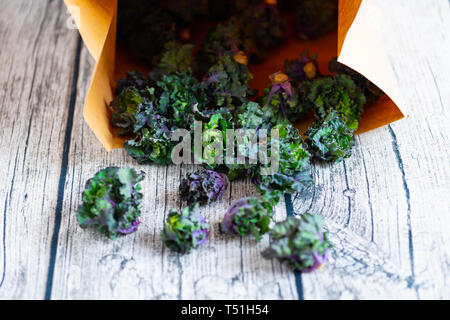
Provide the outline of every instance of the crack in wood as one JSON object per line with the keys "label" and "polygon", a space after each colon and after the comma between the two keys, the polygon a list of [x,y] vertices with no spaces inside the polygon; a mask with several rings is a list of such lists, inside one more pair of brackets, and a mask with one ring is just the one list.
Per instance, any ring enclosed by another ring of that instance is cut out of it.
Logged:
{"label": "crack in wood", "polygon": [[72,82],[72,89],[69,102],[69,110],[66,125],[66,129],[64,139],[62,159],[60,171],[60,175],[57,194],[57,204],[55,210],[54,228],[51,240],[51,244],[49,264],[48,268],[46,289],[44,298],[47,300],[51,299],[54,273],[58,245],[59,231],[61,226],[62,212],[65,185],[69,161],[69,155],[71,140],[75,107],[77,95],[77,88],[79,77],[79,72],[81,56],[82,41],[80,36],[78,36],[74,62],[74,68]]}

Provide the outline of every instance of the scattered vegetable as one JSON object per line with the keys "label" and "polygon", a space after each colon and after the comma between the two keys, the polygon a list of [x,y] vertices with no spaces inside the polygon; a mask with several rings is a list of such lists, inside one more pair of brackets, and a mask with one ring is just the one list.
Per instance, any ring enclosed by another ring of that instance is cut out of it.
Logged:
{"label": "scattered vegetable", "polygon": [[363,106],[366,102],[366,100],[363,92],[359,89],[351,78],[345,75],[337,75],[328,77],[315,79],[312,83],[308,99],[311,104],[315,114],[316,120],[323,121],[331,111],[336,111],[349,129],[355,131],[358,127],[360,118],[363,110]]}
{"label": "scattered vegetable", "polygon": [[306,141],[309,145],[310,149],[314,156],[320,159],[337,163],[350,156],[351,154],[351,150],[354,145],[354,138],[353,131],[349,129],[341,119],[336,111],[332,111],[323,121],[317,122],[305,133],[308,137]]}
{"label": "scattered vegetable", "polygon": [[172,250],[183,254],[188,253],[202,245],[207,239],[210,233],[210,226],[198,211],[199,204],[185,207],[180,213],[175,210],[171,210],[169,214],[164,228],[162,234],[162,241]]}
{"label": "scattered vegetable", "polygon": [[244,236],[251,233],[258,242],[261,239],[263,235],[269,231],[269,225],[272,219],[273,213],[272,205],[271,203],[255,197],[248,197],[237,200],[234,204],[233,203],[227,211],[221,224],[221,230],[226,233]]}
{"label": "scattered vegetable", "polygon": [[186,177],[181,181],[180,190],[181,199],[189,203],[209,204],[218,200],[222,197],[229,184],[227,176],[225,174],[216,172],[212,170],[203,170],[201,171],[189,172]]}
{"label": "scattered vegetable", "polygon": [[133,169],[125,168],[110,167],[97,172],[92,178],[87,181],[83,195],[83,203],[79,207],[77,211],[77,220],[82,228],[91,227],[96,228],[98,232],[107,235],[110,239],[114,239],[120,235],[129,234],[137,230],[140,223],[139,219],[142,206],[141,202],[143,197],[140,184],[146,175],[142,172],[137,172]]}
{"label": "scattered vegetable", "polygon": [[194,44],[185,44],[183,45],[176,42],[169,42],[165,44],[165,48],[161,55],[159,59],[154,65],[155,65],[150,74],[150,78],[154,81],[158,81],[164,75],[170,75],[176,73],[183,73],[181,72],[196,70],[196,63],[193,56]]}
{"label": "scattered vegetable", "polygon": [[328,259],[328,250],[332,247],[327,237],[327,233],[322,231],[323,222],[321,216],[305,213],[298,218],[290,217],[286,220],[278,223],[274,225],[270,233],[272,245],[263,252],[263,256],[268,259],[275,258],[282,262],[287,263],[293,270],[307,273],[321,268]]}

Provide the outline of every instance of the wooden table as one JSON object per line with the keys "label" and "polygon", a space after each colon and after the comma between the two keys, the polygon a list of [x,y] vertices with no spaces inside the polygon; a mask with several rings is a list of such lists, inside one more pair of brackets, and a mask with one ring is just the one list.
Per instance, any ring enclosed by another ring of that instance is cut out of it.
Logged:
{"label": "wooden table", "polygon": [[314,164],[315,187],[310,192],[296,195],[276,207],[278,221],[293,211],[300,214],[306,211],[323,214],[334,247],[329,264],[320,271],[310,274],[295,274],[277,262],[264,260],[259,253],[269,242],[267,237],[258,244],[251,239],[219,235],[217,223],[230,203],[242,196],[256,193],[250,182],[233,182],[222,202],[202,210],[214,227],[212,238],[205,246],[189,255],[181,256],[171,253],[161,244],[160,233],[168,209],[181,207],[177,192],[180,179],[190,166],[140,166],[146,172],[143,223],[138,233],[113,241],[79,227],[75,215],[86,180],[98,170],[110,165],[138,167],[124,150],[105,151],[82,119],[82,108],[94,63],[81,41],[77,31],[67,28],[69,16],[62,0],[0,0],[0,222],[0,299],[89,299],[93,298],[172,299],[427,299],[450,298],[450,88],[450,10],[448,0],[414,0],[380,1],[386,50],[410,112],[409,118],[359,136],[352,157],[335,166]]}

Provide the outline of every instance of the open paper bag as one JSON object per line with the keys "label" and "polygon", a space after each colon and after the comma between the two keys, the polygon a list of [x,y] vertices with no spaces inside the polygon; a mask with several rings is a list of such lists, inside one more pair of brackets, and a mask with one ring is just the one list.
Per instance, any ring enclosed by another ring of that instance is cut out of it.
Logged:
{"label": "open paper bag", "polygon": [[[250,87],[261,90],[269,84],[269,75],[282,70],[284,60],[298,58],[299,54],[306,49],[311,53],[317,53],[320,72],[327,74],[328,62],[338,55],[338,61],[361,73],[386,93],[374,104],[365,107],[357,134],[372,130],[405,117],[407,113],[391,68],[384,51],[375,13],[375,0],[339,0],[339,11],[338,30],[330,33],[318,39],[304,42],[298,40],[288,27],[286,43],[280,47],[270,51],[265,62],[260,65],[250,66],[250,71],[254,77]],[[116,48],[116,35],[118,0],[64,0],[72,15],[86,46],[96,62],[91,84],[86,100],[83,113],[85,120],[106,149],[122,148],[124,141],[110,124],[111,111],[109,104],[114,97],[114,86],[117,79],[125,76],[126,72],[134,69],[145,70],[125,56],[120,48]],[[304,133],[311,120],[306,119],[296,125]]]}

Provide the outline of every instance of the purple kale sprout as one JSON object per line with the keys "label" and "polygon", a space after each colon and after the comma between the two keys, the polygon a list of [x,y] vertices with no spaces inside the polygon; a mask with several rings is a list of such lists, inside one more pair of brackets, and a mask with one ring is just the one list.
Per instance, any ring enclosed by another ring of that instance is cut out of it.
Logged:
{"label": "purple kale sprout", "polygon": [[236,215],[239,210],[242,209],[250,208],[252,206],[248,203],[250,198],[246,197],[238,200],[231,205],[226,212],[221,224],[221,230],[226,233],[231,234],[238,234],[237,225],[236,227],[235,221]]}
{"label": "purple kale sprout", "polygon": [[169,214],[161,236],[164,243],[172,250],[183,254],[188,253],[197,248],[206,241],[210,234],[210,226],[202,215],[198,211],[199,204],[198,203],[194,205],[185,207],[180,213],[175,210],[171,210]]}
{"label": "purple kale sprout", "polygon": [[181,181],[180,190],[181,198],[189,203],[209,204],[214,202],[220,200],[228,186],[229,182],[226,175],[212,170],[203,170],[188,173],[186,177]]}
{"label": "purple kale sprout", "polygon": [[83,202],[79,207],[77,211],[77,220],[82,228],[91,227],[95,228],[101,233],[113,239],[121,235],[129,234],[137,230],[140,223],[139,219],[141,212],[143,195],[141,191],[140,183],[145,177],[144,172],[138,172],[134,169],[128,168],[109,167],[96,173],[92,178],[87,181],[83,197]]}
{"label": "purple kale sprout", "polygon": [[275,258],[282,262],[287,263],[293,270],[308,273],[320,269],[328,260],[331,244],[328,240],[326,233],[322,231],[323,222],[321,216],[305,213],[298,218],[290,217],[286,220],[275,224],[270,233],[272,244],[261,254],[267,259]]}
{"label": "purple kale sprout", "polygon": [[269,225],[272,220],[273,212],[272,204],[268,201],[254,197],[246,197],[238,200],[230,206],[225,215],[220,226],[222,232],[237,235],[244,236],[251,233],[258,242],[261,239],[263,235],[269,231]]}

